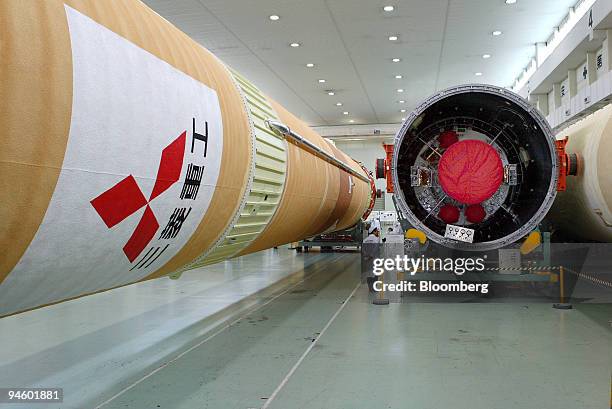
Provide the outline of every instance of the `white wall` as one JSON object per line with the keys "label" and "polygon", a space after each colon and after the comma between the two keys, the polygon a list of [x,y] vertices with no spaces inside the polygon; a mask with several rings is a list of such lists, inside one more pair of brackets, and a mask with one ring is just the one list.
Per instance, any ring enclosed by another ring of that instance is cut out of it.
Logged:
{"label": "white wall", "polygon": [[[392,138],[382,139],[384,138],[364,137],[365,140],[353,141],[343,141],[336,138],[334,141],[337,147],[342,151],[356,160],[361,162],[375,175],[375,169],[376,159],[381,158],[385,158],[385,152],[382,146],[383,142],[390,144],[393,140]],[[392,194],[385,193],[385,210],[395,211],[392,200]],[[376,180],[376,187],[386,193],[386,182],[383,178],[379,180]]]}

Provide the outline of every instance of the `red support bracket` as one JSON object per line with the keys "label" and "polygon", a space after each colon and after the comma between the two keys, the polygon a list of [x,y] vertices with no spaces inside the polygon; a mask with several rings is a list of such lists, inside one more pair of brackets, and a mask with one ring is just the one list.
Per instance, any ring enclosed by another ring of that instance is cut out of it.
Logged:
{"label": "red support bracket", "polygon": [[555,143],[559,165],[559,176],[557,186],[557,191],[565,191],[567,187],[567,176],[576,176],[579,171],[580,160],[578,154],[568,154],[565,149],[568,139],[567,135],[564,139],[556,140]]}
{"label": "red support bracket", "polygon": [[368,177],[370,181],[370,185],[371,193],[370,202],[368,208],[362,216],[362,220],[366,220],[371,213],[374,207],[376,198],[380,197],[376,188],[374,179],[371,172],[360,162],[357,162],[361,167]]}
{"label": "red support bracket", "polygon": [[394,148],[394,144],[387,144],[383,143],[382,145],[385,151],[386,155],[386,159],[377,159],[376,164],[376,179],[386,179],[387,184],[386,189],[387,193],[393,193],[394,189],[392,177],[391,166],[393,156]]}

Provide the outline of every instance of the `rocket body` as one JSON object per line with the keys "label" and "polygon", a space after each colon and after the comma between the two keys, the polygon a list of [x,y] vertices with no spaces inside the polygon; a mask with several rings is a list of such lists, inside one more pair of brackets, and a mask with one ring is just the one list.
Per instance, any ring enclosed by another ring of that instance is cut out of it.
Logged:
{"label": "rocket body", "polygon": [[6,315],[140,281],[182,271],[300,239],[354,225],[366,211],[372,198],[370,185],[266,128],[265,120],[281,121],[312,143],[367,177],[361,167],[193,40],[138,1],[50,0],[43,2],[10,0],[0,3],[0,32],[4,42],[0,50],[0,123],[4,132],[0,144],[0,245],[0,316]]}
{"label": "rocket body", "polygon": [[568,137],[567,152],[578,156],[576,177],[567,178],[567,190],[560,193],[551,210],[550,216],[556,228],[563,231],[569,237],[585,240],[595,240],[605,242],[612,242],[612,162],[610,158],[612,154],[612,105],[608,105],[567,128],[561,131],[557,136]]}

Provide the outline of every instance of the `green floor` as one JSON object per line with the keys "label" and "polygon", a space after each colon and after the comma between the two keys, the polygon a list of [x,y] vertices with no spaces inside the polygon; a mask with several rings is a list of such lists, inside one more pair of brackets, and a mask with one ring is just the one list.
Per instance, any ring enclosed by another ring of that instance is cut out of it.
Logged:
{"label": "green floor", "polygon": [[536,304],[415,303],[372,306],[366,287],[361,285],[347,303],[343,304],[359,283],[359,254],[346,254],[332,262],[324,258],[305,269],[306,280],[248,315],[158,371],[148,376],[107,403],[102,408],[204,408],[241,409],[265,407],[282,409],[303,408],[333,408],[498,409],[513,408],[546,409],[600,409],[609,407],[612,360],[612,332],[607,321],[612,318],[610,305],[590,305],[567,311],[554,310],[548,303]]}

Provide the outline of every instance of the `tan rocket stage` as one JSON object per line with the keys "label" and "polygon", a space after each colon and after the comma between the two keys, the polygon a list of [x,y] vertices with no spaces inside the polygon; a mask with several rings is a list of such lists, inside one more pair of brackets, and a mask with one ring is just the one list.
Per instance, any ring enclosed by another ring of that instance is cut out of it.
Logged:
{"label": "tan rocket stage", "polygon": [[612,242],[612,160],[612,104],[595,112],[560,132],[559,136],[568,138],[567,151],[578,156],[576,177],[568,178],[566,191],[559,195],[552,208],[550,215],[555,227],[565,232],[568,236],[578,239],[594,240],[608,243]]}
{"label": "tan rocket stage", "polygon": [[[221,61],[138,0],[53,0],[37,1],[3,0],[0,4],[0,208],[0,316],[188,269],[354,225],[371,206],[372,192],[368,174],[357,163],[326,141],[245,79],[228,69]],[[294,137],[279,132],[269,122],[288,125]]]}

